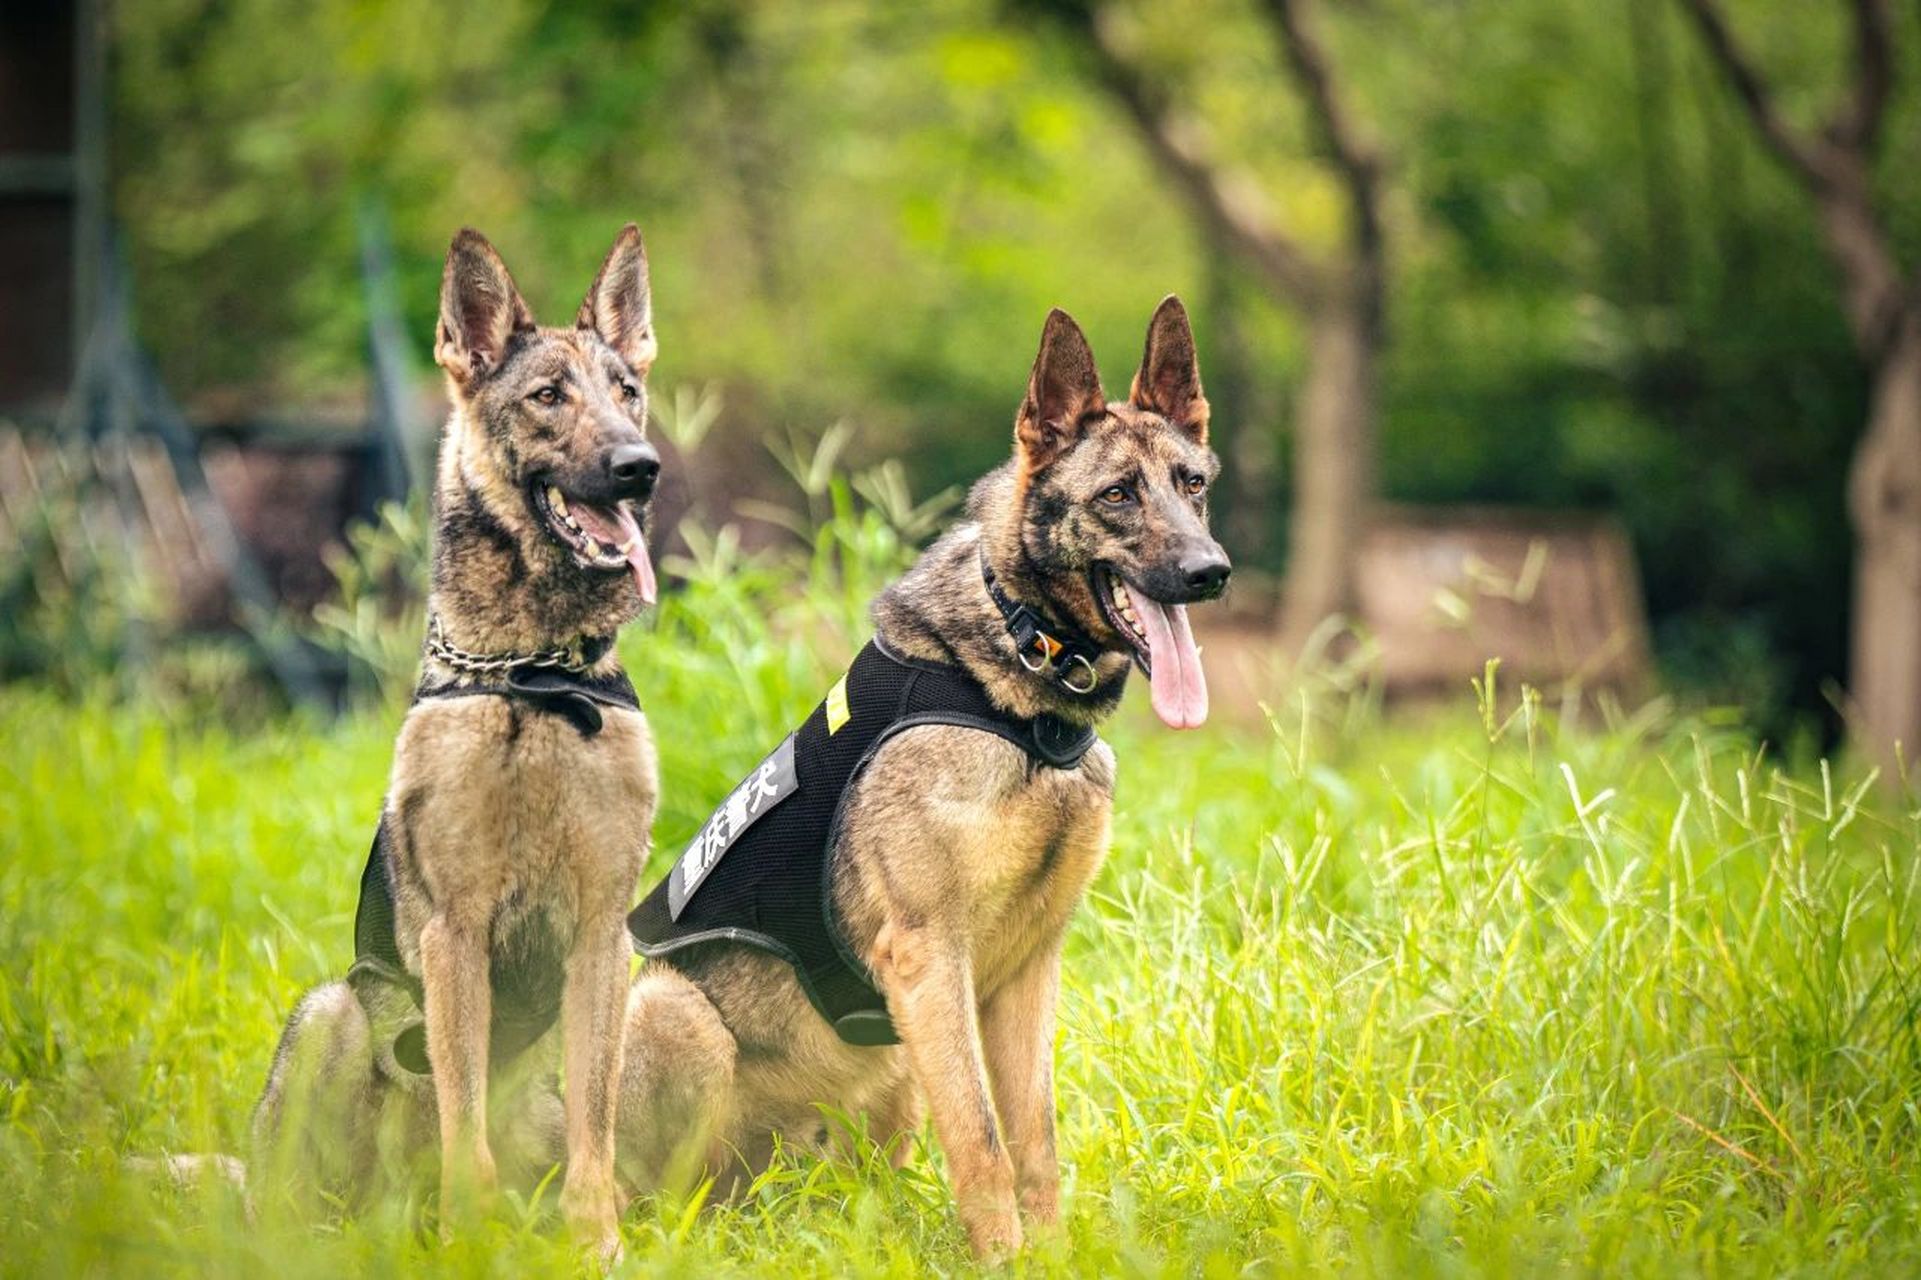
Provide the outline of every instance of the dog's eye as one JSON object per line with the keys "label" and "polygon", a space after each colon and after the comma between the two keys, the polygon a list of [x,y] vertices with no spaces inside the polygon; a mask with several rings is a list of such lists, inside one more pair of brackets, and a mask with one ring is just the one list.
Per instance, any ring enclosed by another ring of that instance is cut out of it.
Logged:
{"label": "dog's eye", "polygon": [[629,401],[633,401],[639,397],[639,389],[629,381],[621,380],[619,384],[622,396]]}
{"label": "dog's eye", "polygon": [[1184,486],[1188,494],[1198,496],[1206,490],[1206,480],[1198,474],[1191,474],[1184,480]]}
{"label": "dog's eye", "polygon": [[560,402],[562,394],[558,385],[550,384],[537,388],[528,398],[540,404],[550,406]]}
{"label": "dog's eye", "polygon": [[1099,495],[1099,501],[1109,505],[1121,505],[1131,500],[1131,495],[1128,489],[1122,485],[1113,485],[1102,491]]}

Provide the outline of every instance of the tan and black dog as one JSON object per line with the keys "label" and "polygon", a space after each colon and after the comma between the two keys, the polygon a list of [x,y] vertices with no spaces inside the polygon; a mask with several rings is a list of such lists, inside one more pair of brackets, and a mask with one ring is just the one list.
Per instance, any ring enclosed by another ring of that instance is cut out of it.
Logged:
{"label": "tan and black dog", "polygon": [[1173,728],[1195,728],[1207,717],[1207,692],[1184,606],[1220,594],[1230,565],[1207,529],[1207,488],[1218,470],[1187,312],[1172,296],[1156,310],[1129,397],[1107,401],[1085,336],[1063,311],[1050,314],[1016,424],[1014,458],[975,486],[965,522],[938,540],[874,606],[876,637],[812,716],[728,800],[630,922],[648,962],[630,994],[618,1131],[622,1177],[642,1187],[690,1155],[731,1181],[765,1164],[777,1138],[808,1147],[829,1140],[822,1105],[866,1116],[881,1141],[917,1126],[925,1105],[945,1150],[962,1220],[975,1251],[995,1255],[1021,1243],[1021,1210],[1039,1226],[1058,1216],[1052,1061],[1063,932],[1107,849],[1116,761],[1091,728],[1115,709],[1132,666],[1148,670],[1154,709]]}
{"label": "tan and black dog", "polygon": [[[656,354],[645,251],[631,224],[617,238],[570,327],[538,327],[497,253],[477,231],[461,231],[446,258],[436,350],[453,401],[438,460],[429,634],[417,697],[399,733],[378,839],[364,878],[356,931],[358,957],[348,979],[310,991],[290,1018],[254,1120],[253,1190],[316,1184],[358,1198],[384,1155],[440,1142],[443,1233],[497,1183],[496,1139],[506,1164],[540,1173],[565,1157],[564,1213],[604,1253],[618,1247],[613,1138],[631,950],[624,920],[644,858],[658,791],[653,743],[613,649],[615,631],[655,598],[655,580],[639,525],[660,466],[646,435],[645,375]],[[550,1083],[559,1057],[565,1102]]]}

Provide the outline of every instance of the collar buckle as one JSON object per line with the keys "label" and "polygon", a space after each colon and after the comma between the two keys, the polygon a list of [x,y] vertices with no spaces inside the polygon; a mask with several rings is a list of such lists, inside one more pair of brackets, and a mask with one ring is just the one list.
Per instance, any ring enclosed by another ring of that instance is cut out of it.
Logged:
{"label": "collar buckle", "polygon": [[1005,616],[1007,629],[1014,642],[1017,656],[1026,669],[1037,674],[1047,669],[1061,650],[1061,644],[1042,630],[1038,615],[1024,604],[1016,604]]}
{"label": "collar buckle", "polygon": [[1017,660],[1030,673],[1047,676],[1067,692],[1080,696],[1091,694],[1098,686],[1099,676],[1089,655],[1091,646],[1077,636],[1062,640],[1044,629],[1044,617],[1026,604],[1015,601],[999,586],[982,550],[980,558],[983,580],[990,598],[1003,617],[1008,632],[1014,643]]}

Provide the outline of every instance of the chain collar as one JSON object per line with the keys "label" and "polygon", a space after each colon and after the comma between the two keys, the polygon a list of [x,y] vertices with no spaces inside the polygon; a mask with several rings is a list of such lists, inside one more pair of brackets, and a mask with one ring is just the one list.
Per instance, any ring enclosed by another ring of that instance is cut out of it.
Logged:
{"label": "chain collar", "polygon": [[441,618],[437,614],[430,616],[426,651],[429,658],[463,673],[479,675],[500,673],[518,668],[548,669],[582,675],[602,659],[614,643],[611,636],[580,637],[568,646],[522,653],[476,654],[459,648],[447,639]]}
{"label": "chain collar", "polygon": [[1015,643],[1017,658],[1026,671],[1047,677],[1068,692],[1080,697],[1092,694],[1100,680],[1093,661],[1103,651],[1079,633],[1055,625],[1030,606],[1014,601],[997,581],[982,548],[979,559],[984,585]]}

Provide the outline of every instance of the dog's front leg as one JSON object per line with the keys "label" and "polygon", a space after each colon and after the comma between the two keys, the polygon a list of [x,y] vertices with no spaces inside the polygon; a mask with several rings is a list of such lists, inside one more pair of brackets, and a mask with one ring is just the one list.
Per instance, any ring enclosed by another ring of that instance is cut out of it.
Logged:
{"label": "dog's front leg", "polygon": [[890,924],[883,927],[875,945],[876,967],[894,1023],[926,1101],[947,1158],[960,1216],[976,1255],[995,1256],[1020,1247],[1021,1232],[1014,1191],[1014,1170],[1002,1141],[983,1060],[971,966],[961,939],[926,927],[913,928]]}
{"label": "dog's front leg", "polygon": [[1014,977],[988,999],[982,1010],[982,1033],[993,1090],[1015,1170],[1020,1207],[1037,1225],[1053,1225],[1059,1217],[1059,1174],[1056,1150],[1053,1069],[1055,1014],[1059,983],[1060,953],[1058,940],[1033,956]]}
{"label": "dog's front leg", "polygon": [[624,916],[617,912],[582,924],[568,960],[563,1005],[564,1064],[568,1159],[561,1205],[568,1222],[608,1260],[618,1253],[617,1205],[614,1176],[614,1141],[631,950]]}
{"label": "dog's front leg", "polygon": [[433,1072],[442,1150],[441,1213],[443,1239],[451,1236],[453,1223],[471,1217],[496,1188],[496,1170],[487,1135],[487,1081],[492,994],[489,973],[487,928],[443,914],[433,916],[419,935],[429,1059]]}

